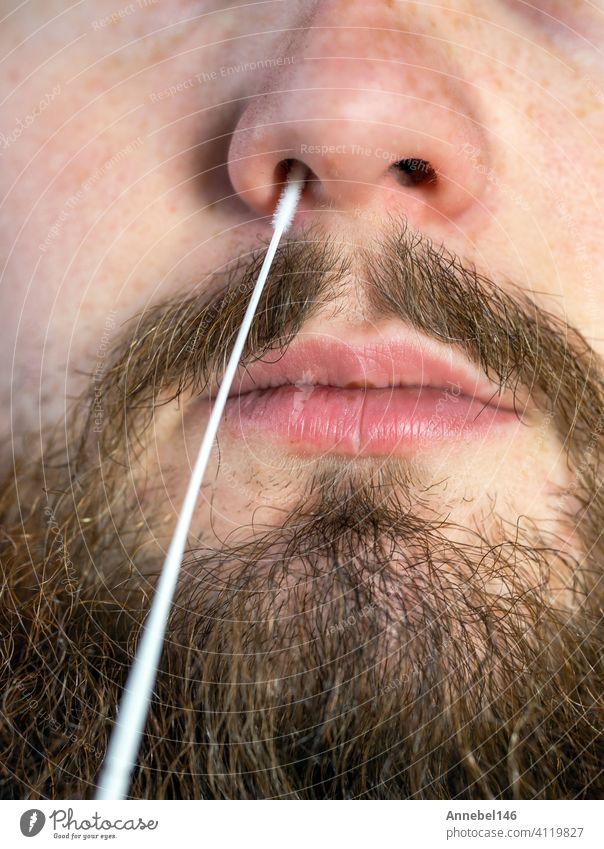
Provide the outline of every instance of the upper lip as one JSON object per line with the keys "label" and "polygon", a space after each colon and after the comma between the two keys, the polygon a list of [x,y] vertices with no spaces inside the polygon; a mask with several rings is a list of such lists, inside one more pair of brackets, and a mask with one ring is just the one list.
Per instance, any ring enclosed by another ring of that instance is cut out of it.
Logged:
{"label": "upper lip", "polygon": [[502,390],[499,383],[489,378],[486,373],[469,361],[463,353],[455,347],[434,341],[413,330],[398,328],[394,334],[362,334],[350,329],[300,332],[287,347],[271,349],[238,370],[229,394],[233,397],[287,385],[304,386],[320,385],[362,389],[406,387],[430,387],[475,399],[505,410],[516,410],[514,394],[509,390]]}

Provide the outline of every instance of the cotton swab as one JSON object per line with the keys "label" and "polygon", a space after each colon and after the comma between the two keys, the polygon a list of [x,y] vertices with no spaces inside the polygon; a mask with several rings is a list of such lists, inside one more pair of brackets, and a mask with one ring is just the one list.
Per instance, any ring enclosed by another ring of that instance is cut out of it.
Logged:
{"label": "cotton swab", "polygon": [[239,330],[205,431],[176,526],[164,563],[153,600],[123,693],[115,726],[113,730],[98,782],[96,800],[124,799],[128,791],[148,712],[152,692],[156,678],[169,614],[186,545],[190,525],[213,445],[223,412],[243,351],[280,239],[292,223],[308,172],[304,165],[297,163],[291,169],[273,216],[273,234],[262,266]]}

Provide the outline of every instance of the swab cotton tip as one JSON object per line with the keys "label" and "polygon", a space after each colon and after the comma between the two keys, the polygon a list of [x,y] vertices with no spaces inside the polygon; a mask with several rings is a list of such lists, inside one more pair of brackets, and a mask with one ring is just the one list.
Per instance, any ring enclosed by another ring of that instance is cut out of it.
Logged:
{"label": "swab cotton tip", "polygon": [[306,166],[300,162],[296,162],[289,172],[286,185],[280,196],[272,219],[274,229],[281,228],[282,233],[286,232],[292,224],[296,209],[307,178],[308,170]]}
{"label": "swab cotton tip", "polygon": [[292,168],[276,208],[273,220],[274,231],[224,373],[191,476],[177,523],[162,569],[153,600],[124,689],[116,722],[102,767],[96,794],[96,800],[123,799],[128,791],[148,712],[150,699],[157,674],[166,628],[193,514],[222,415],[249,333],[281,236],[292,223],[308,170],[300,162]]}

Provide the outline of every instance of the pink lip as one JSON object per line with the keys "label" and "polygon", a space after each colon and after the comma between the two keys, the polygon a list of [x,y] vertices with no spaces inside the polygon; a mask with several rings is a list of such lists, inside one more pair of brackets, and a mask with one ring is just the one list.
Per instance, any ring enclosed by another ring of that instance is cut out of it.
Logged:
{"label": "pink lip", "polygon": [[495,384],[454,349],[406,339],[368,344],[347,343],[341,338],[312,335],[301,341],[295,340],[283,353],[273,350],[240,372],[234,383],[225,411],[225,426],[241,438],[258,436],[276,441],[302,454],[331,453],[364,456],[402,455],[424,445],[470,438],[519,420],[511,398],[499,395]]}

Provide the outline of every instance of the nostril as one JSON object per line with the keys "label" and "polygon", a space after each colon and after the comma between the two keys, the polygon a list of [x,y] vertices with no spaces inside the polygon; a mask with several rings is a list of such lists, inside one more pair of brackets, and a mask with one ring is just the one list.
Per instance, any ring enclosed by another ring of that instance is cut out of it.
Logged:
{"label": "nostril", "polygon": [[275,183],[279,186],[283,186],[287,181],[290,173],[296,165],[302,165],[306,175],[305,183],[307,183],[311,180],[318,179],[314,173],[304,161],[294,158],[289,158],[280,161],[277,165],[274,172],[275,178]]}
{"label": "nostril", "polygon": [[291,171],[296,164],[303,164],[308,174],[312,173],[307,165],[300,160],[295,158],[281,160],[277,165],[275,171],[276,183],[285,183]]}
{"label": "nostril", "polygon": [[290,172],[296,161],[295,159],[284,159],[279,162],[276,167],[275,171],[276,183],[284,183],[287,179],[287,177]]}
{"label": "nostril", "polygon": [[429,185],[434,184],[437,179],[437,173],[428,161],[416,158],[405,158],[394,163],[390,168],[395,174],[402,185],[408,187],[413,187],[424,184]]}

